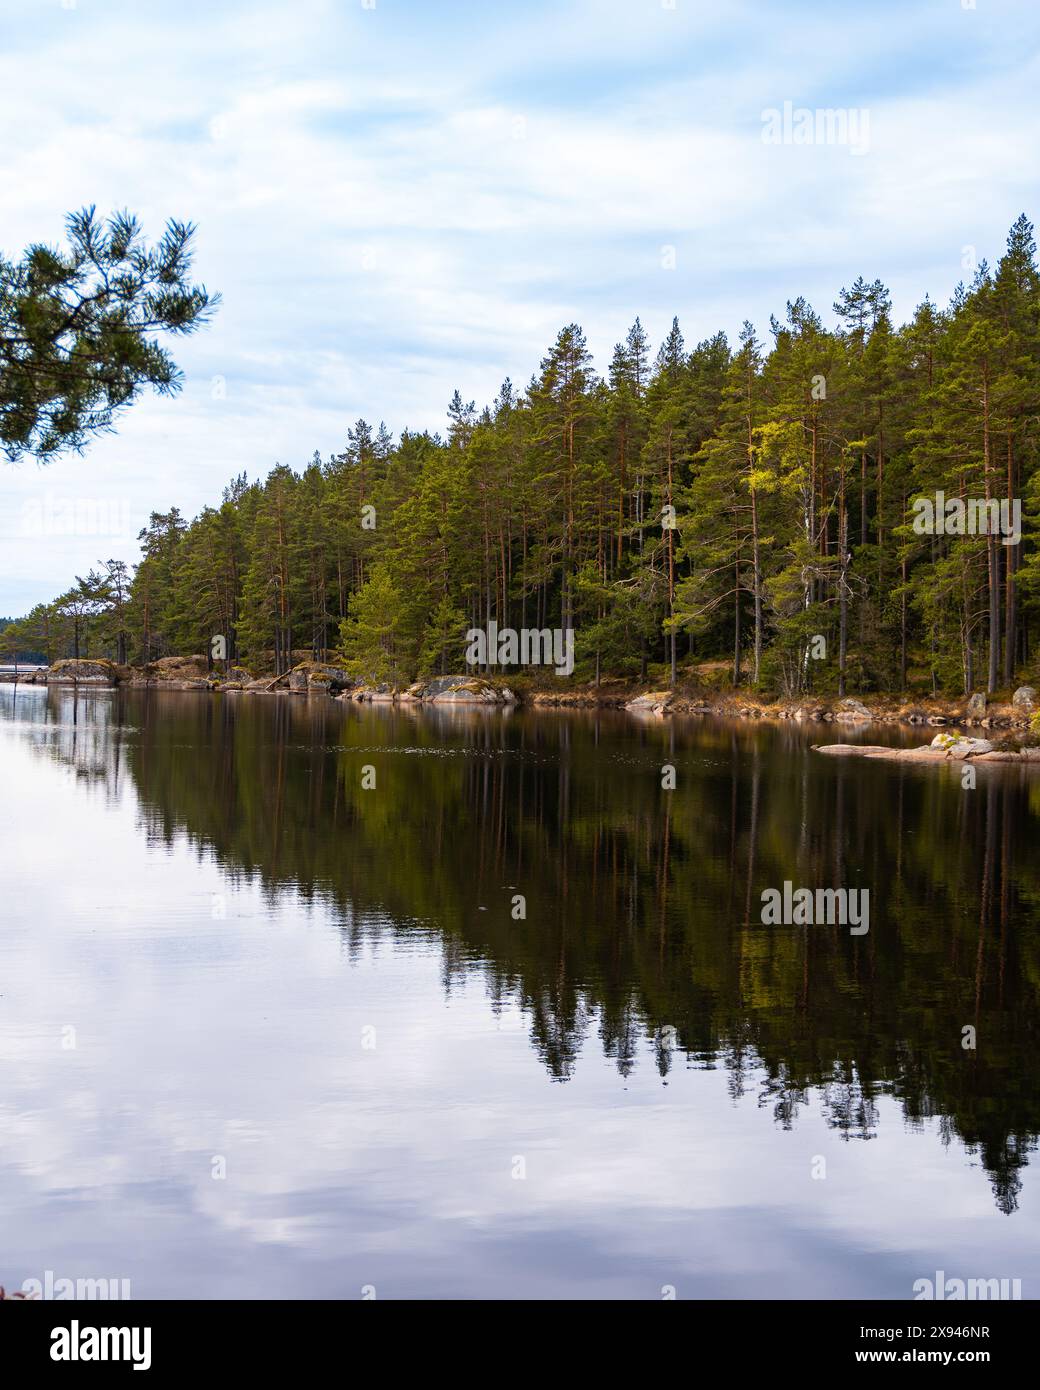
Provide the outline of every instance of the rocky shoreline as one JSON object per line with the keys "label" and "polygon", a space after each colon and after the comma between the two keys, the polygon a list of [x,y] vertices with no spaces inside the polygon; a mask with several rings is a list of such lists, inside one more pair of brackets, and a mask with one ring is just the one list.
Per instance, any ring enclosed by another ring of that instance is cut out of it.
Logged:
{"label": "rocky shoreline", "polygon": [[62,659],[47,668],[0,672],[0,682],[94,689],[156,689],[176,691],[243,692],[253,694],[316,694],[342,700],[383,703],[429,702],[443,704],[514,705],[520,701],[508,686],[466,674],[425,679],[405,688],[382,684],[371,685],[355,681],[343,668],[333,663],[302,661],[283,674],[255,676],[247,669],[232,665],[224,670],[211,669],[204,656],[162,658],[144,667],[123,666],[107,659]]}
{"label": "rocky shoreline", "polygon": [[933,698],[914,700],[897,696],[876,696],[790,700],[768,700],[728,693],[706,697],[690,697],[666,691],[645,693],[624,703],[625,709],[657,717],[675,714],[720,715],[750,719],[774,719],[864,726],[874,723],[919,725],[938,727],[953,725],[991,729],[1028,729],[1040,706],[1040,696],[1033,686],[1020,686],[1009,701],[989,700],[984,693],[976,693],[967,699],[956,700]]}
{"label": "rocky shoreline", "polygon": [[997,730],[1027,730],[1040,711],[1040,696],[1033,686],[1020,686],[1007,701],[989,700],[982,692],[961,700],[875,696],[837,698],[767,699],[731,690],[647,690],[630,681],[564,688],[535,686],[525,680],[513,686],[467,673],[426,679],[405,687],[357,682],[335,662],[300,661],[281,676],[257,675],[239,665],[216,671],[204,656],[164,657],[143,667],[123,666],[107,659],[61,660],[44,669],[0,673],[0,682],[94,688],[131,688],[323,695],[344,701],[396,704],[426,703],[439,705],[568,709],[616,708],[644,718],[662,719],[673,716],[711,716],[864,726],[870,723],[978,727]]}

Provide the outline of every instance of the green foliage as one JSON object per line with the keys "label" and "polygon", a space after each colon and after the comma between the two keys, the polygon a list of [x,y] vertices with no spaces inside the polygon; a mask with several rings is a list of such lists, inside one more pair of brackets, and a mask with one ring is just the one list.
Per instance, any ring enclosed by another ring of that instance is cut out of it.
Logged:
{"label": "green foliage", "polygon": [[349,614],[340,627],[341,647],[345,668],[356,678],[370,684],[402,682],[410,674],[401,642],[401,599],[393,580],[384,568],[377,567],[359,590],[349,599]]}
{"label": "green foliage", "polygon": [[92,206],[67,216],[68,250],[59,250],[40,244],[30,246],[18,263],[0,257],[0,449],[10,461],[28,455],[45,462],[64,450],[81,450],[92,435],[110,428],[115,413],[149,385],[162,395],[179,390],[179,371],[156,334],[187,335],[203,324],[220,300],[189,281],[194,227],[172,220],[156,247],[146,247],[137,219],[122,211],[101,225]]}
{"label": "green foliage", "polygon": [[449,597],[444,596],[432,612],[426,625],[419,660],[417,674],[421,676],[446,675],[458,669],[461,664],[464,646],[463,633],[465,626],[465,616],[462,611]]}

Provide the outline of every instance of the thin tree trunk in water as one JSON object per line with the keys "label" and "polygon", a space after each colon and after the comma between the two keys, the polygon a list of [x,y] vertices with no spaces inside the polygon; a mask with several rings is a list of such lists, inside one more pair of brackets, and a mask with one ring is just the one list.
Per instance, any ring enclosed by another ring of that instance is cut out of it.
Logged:
{"label": "thin tree trunk in water", "polygon": [[975,995],[975,1022],[978,1027],[981,1008],[984,956],[984,947],[990,921],[996,863],[996,829],[995,800],[996,782],[990,778],[987,787],[985,822],[985,832],[982,879],[980,890],[979,927],[976,960]]}
{"label": "thin tree trunk in water", "polygon": [[745,903],[745,927],[750,923],[751,906],[757,848],[760,771],[758,747],[757,741],[753,746],[753,763],[749,833],[748,861]]}

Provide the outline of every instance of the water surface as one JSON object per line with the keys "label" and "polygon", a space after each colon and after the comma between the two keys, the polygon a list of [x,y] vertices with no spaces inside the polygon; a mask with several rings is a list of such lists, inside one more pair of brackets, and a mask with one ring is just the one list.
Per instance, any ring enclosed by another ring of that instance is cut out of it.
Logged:
{"label": "water surface", "polygon": [[[0,1130],[1,1284],[54,1277],[130,1279],[133,1297],[309,1296],[586,1297],[909,1297],[921,1277],[1021,1278],[1025,1298],[1040,1289],[1038,991],[1040,987],[1040,775],[1025,768],[979,766],[975,790],[962,788],[958,769],[823,760],[808,744],[837,737],[834,728],[637,719],[624,714],[368,709],[305,698],[0,687],[4,911],[0,936]],[[870,931],[761,925],[760,892],[784,883],[870,889]],[[663,766],[675,766],[676,790],[661,790]]]}

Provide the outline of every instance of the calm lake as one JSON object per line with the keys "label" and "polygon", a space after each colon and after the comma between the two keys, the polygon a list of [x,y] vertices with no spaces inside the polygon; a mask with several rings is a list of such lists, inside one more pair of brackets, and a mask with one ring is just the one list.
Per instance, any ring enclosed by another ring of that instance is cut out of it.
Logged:
{"label": "calm lake", "polygon": [[[622,713],[535,713],[345,706],[321,697],[89,692],[0,685],[3,877],[0,983],[2,1285],[46,1277],[129,1279],[133,1297],[191,1297],[628,1297],[911,1297],[920,1278],[1020,1278],[1025,1299],[1040,1294],[1040,852],[1040,770],[979,765],[975,790],[962,789],[959,769],[821,759],[809,744],[846,737],[836,727],[641,719]],[[785,883],[870,890],[869,933],[838,926],[762,926],[761,892]],[[872,730],[867,741],[926,742],[921,732]],[[675,767],[675,790],[662,790],[663,766]]]}

